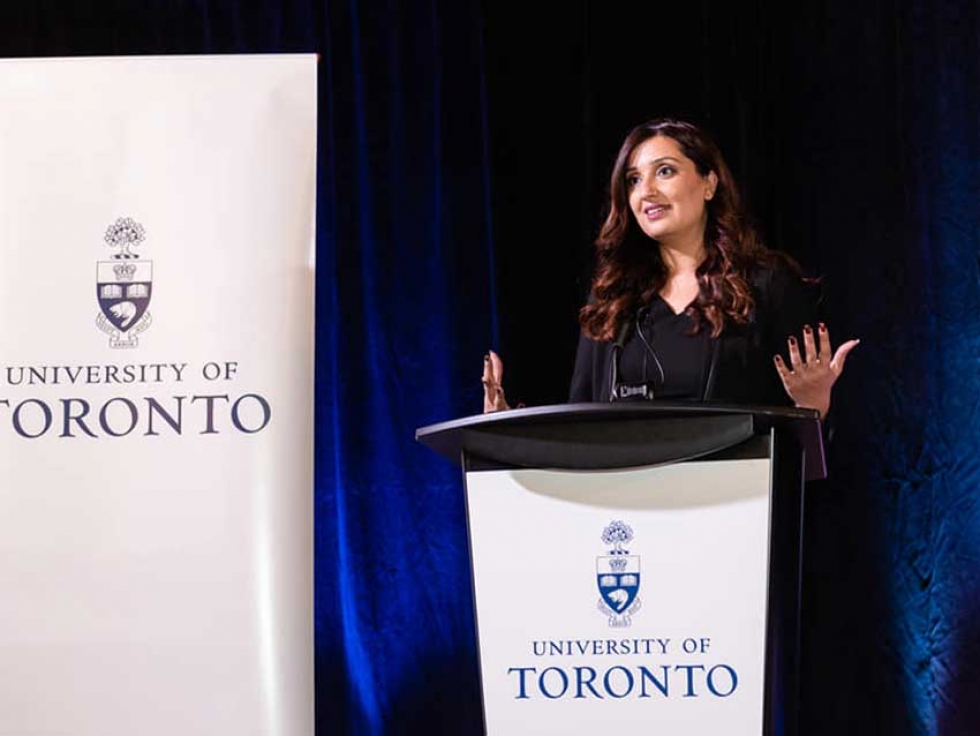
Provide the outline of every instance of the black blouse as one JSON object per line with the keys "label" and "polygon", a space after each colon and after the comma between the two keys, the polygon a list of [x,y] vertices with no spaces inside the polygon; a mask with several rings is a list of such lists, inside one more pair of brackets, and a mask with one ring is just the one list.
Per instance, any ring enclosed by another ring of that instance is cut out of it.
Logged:
{"label": "black blouse", "polygon": [[710,361],[709,340],[705,328],[695,333],[696,322],[686,313],[677,314],[661,296],[655,296],[651,304],[638,314],[630,337],[625,344],[619,361],[618,374],[620,383],[633,386],[645,384],[651,388],[653,397],[660,399],[687,400],[700,400],[704,394],[708,366]]}
{"label": "black blouse", "polygon": [[[656,399],[689,399],[726,403],[765,405],[787,405],[791,403],[783,388],[773,363],[773,356],[780,353],[787,361],[786,340],[790,334],[799,337],[804,325],[816,326],[818,290],[803,282],[794,268],[776,263],[758,268],[749,276],[756,306],[746,325],[727,324],[718,338],[711,338],[705,326],[697,335],[689,335],[690,319],[684,315],[676,315],[660,297],[649,305],[649,313],[640,312],[641,331],[633,330],[625,345],[616,369],[618,384],[651,381]],[[615,351],[611,342],[596,342],[583,334],[580,339],[569,394],[570,402],[609,401]]]}

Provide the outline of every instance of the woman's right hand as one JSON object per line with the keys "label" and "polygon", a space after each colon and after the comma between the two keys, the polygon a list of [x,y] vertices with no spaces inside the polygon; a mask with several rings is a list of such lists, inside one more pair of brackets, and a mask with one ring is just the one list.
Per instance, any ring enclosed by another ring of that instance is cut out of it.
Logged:
{"label": "woman's right hand", "polygon": [[507,403],[502,385],[503,365],[499,356],[491,350],[485,357],[482,381],[484,389],[484,413],[490,413],[511,408]]}

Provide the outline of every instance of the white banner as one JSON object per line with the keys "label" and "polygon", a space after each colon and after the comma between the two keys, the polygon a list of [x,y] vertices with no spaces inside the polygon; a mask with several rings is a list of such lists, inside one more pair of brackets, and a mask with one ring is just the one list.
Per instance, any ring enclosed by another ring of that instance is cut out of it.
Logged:
{"label": "white banner", "polygon": [[314,56],[261,56],[16,60],[0,61],[0,735],[51,736],[270,734],[313,734],[312,502],[313,309],[316,130],[316,62]]}
{"label": "white banner", "polygon": [[470,472],[466,479],[484,701],[488,736],[587,735],[599,733],[721,734],[756,736],[762,734],[769,533],[769,460],[733,460],[686,463],[627,471],[589,472],[532,470]]}

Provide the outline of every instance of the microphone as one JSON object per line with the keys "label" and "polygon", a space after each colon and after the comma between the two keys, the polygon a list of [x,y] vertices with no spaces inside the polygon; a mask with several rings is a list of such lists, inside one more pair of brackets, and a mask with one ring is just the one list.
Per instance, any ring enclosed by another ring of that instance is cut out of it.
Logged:
{"label": "microphone", "polygon": [[633,324],[632,320],[626,319],[620,327],[615,340],[612,346],[612,357],[610,369],[610,402],[616,401],[617,396],[619,361],[625,344],[629,337]]}
{"label": "microphone", "polygon": [[617,334],[617,336],[613,344],[614,349],[622,350],[629,336],[632,326],[633,326],[632,321],[626,320],[621,326]]}
{"label": "microphone", "polygon": [[646,315],[650,311],[648,306],[644,306],[637,312],[635,320],[625,322],[620,328],[613,346],[612,363],[610,369],[611,378],[610,389],[610,402],[620,399],[630,399],[639,397],[645,400],[653,400],[656,396],[655,384],[649,380],[638,384],[621,384],[618,379],[619,369],[619,362],[624,345],[631,334],[631,329],[635,326],[636,333],[659,370],[662,384],[665,380],[664,369],[656,352],[650,344],[645,335],[641,324]]}

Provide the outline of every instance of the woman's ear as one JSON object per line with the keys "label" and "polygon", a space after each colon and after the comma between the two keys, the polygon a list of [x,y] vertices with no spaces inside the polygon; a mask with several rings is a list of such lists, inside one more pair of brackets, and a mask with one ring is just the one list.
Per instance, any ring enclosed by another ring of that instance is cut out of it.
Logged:
{"label": "woman's ear", "polygon": [[705,178],[706,185],[705,194],[705,200],[710,201],[714,196],[718,182],[717,174],[712,170]]}

